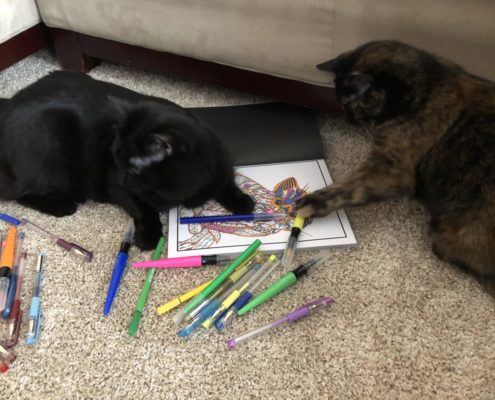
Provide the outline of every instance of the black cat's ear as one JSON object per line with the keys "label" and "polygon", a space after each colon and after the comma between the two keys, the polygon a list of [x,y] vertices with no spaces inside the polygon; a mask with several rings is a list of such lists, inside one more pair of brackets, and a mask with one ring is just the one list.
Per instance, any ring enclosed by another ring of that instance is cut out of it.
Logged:
{"label": "black cat's ear", "polygon": [[169,157],[173,154],[173,148],[170,136],[163,134],[154,134],[152,142],[144,150],[139,152],[139,154],[132,155],[129,159],[129,165],[133,171],[139,173],[142,169],[150,166],[155,163],[158,163]]}
{"label": "black cat's ear", "polygon": [[350,52],[346,52],[333,59],[327,61],[316,65],[318,69],[335,73],[335,74],[338,73],[341,67],[342,61],[347,57]]}

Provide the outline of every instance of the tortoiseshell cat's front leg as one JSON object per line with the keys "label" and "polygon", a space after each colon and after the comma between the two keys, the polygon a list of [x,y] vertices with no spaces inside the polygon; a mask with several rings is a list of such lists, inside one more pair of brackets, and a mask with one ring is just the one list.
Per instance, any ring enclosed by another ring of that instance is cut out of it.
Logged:
{"label": "tortoiseshell cat's front leg", "polygon": [[395,160],[383,153],[375,151],[368,160],[360,169],[344,182],[336,183],[303,197],[296,204],[300,215],[306,217],[321,217],[341,208],[357,206],[382,200],[395,199],[412,195],[415,187],[415,174],[409,163],[403,162],[399,159]]}

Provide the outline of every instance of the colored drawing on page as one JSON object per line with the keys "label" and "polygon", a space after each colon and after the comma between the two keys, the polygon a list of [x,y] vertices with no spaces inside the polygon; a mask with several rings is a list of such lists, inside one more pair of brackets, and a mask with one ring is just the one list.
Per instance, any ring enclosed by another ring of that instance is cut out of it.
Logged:
{"label": "colored drawing on page", "polygon": [[[301,187],[295,177],[289,177],[284,179],[276,184],[273,189],[269,189],[252,179],[240,173],[236,173],[236,181],[241,190],[250,195],[256,203],[254,213],[281,213],[287,215],[287,219],[272,221],[258,222],[242,221],[206,224],[191,224],[187,226],[191,237],[178,242],[179,251],[208,248],[220,242],[223,235],[229,235],[258,238],[268,236],[283,231],[289,231],[292,219],[296,216],[295,202],[306,193],[307,187]],[[216,202],[211,201],[202,206],[192,210],[183,208],[178,209],[180,217],[201,216],[228,214],[228,211]]]}

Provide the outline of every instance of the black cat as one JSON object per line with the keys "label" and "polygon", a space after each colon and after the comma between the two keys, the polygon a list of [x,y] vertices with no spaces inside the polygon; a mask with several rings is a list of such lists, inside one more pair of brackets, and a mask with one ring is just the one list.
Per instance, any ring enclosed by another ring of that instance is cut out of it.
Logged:
{"label": "black cat", "polygon": [[59,217],[75,213],[78,204],[88,200],[111,203],[123,207],[134,220],[136,228],[135,244],[142,249],[152,249],[163,232],[158,213],[180,204],[188,207],[197,207],[212,198],[234,213],[250,213],[255,203],[236,186],[230,157],[225,147],[207,126],[186,110],[169,101],[140,94],[116,85],[96,80],[82,73],[66,72],[54,72],[22,90],[10,99],[0,99],[0,198],[12,200],[46,213]]}

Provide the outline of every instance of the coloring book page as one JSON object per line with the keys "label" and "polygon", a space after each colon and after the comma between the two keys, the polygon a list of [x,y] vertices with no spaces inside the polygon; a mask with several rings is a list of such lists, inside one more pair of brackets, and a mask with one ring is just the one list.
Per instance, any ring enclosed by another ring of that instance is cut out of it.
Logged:
{"label": "coloring book page", "polygon": [[[179,217],[203,216],[229,214],[229,212],[215,201],[210,201],[201,207],[189,209],[180,206],[169,211],[168,257],[180,257],[197,255],[238,254],[245,250],[255,239],[261,240],[262,244],[259,249],[263,251],[273,252],[284,251],[295,215],[295,202],[306,192],[312,192],[325,187],[332,183],[331,177],[323,160],[307,160],[294,162],[235,167],[236,181],[240,188],[254,199],[256,203],[254,213],[282,213],[288,215],[285,219],[261,222],[243,221],[201,224],[179,224]],[[344,210],[339,210],[326,217],[309,220],[299,237],[297,249],[323,248],[351,246],[357,244]]]}

